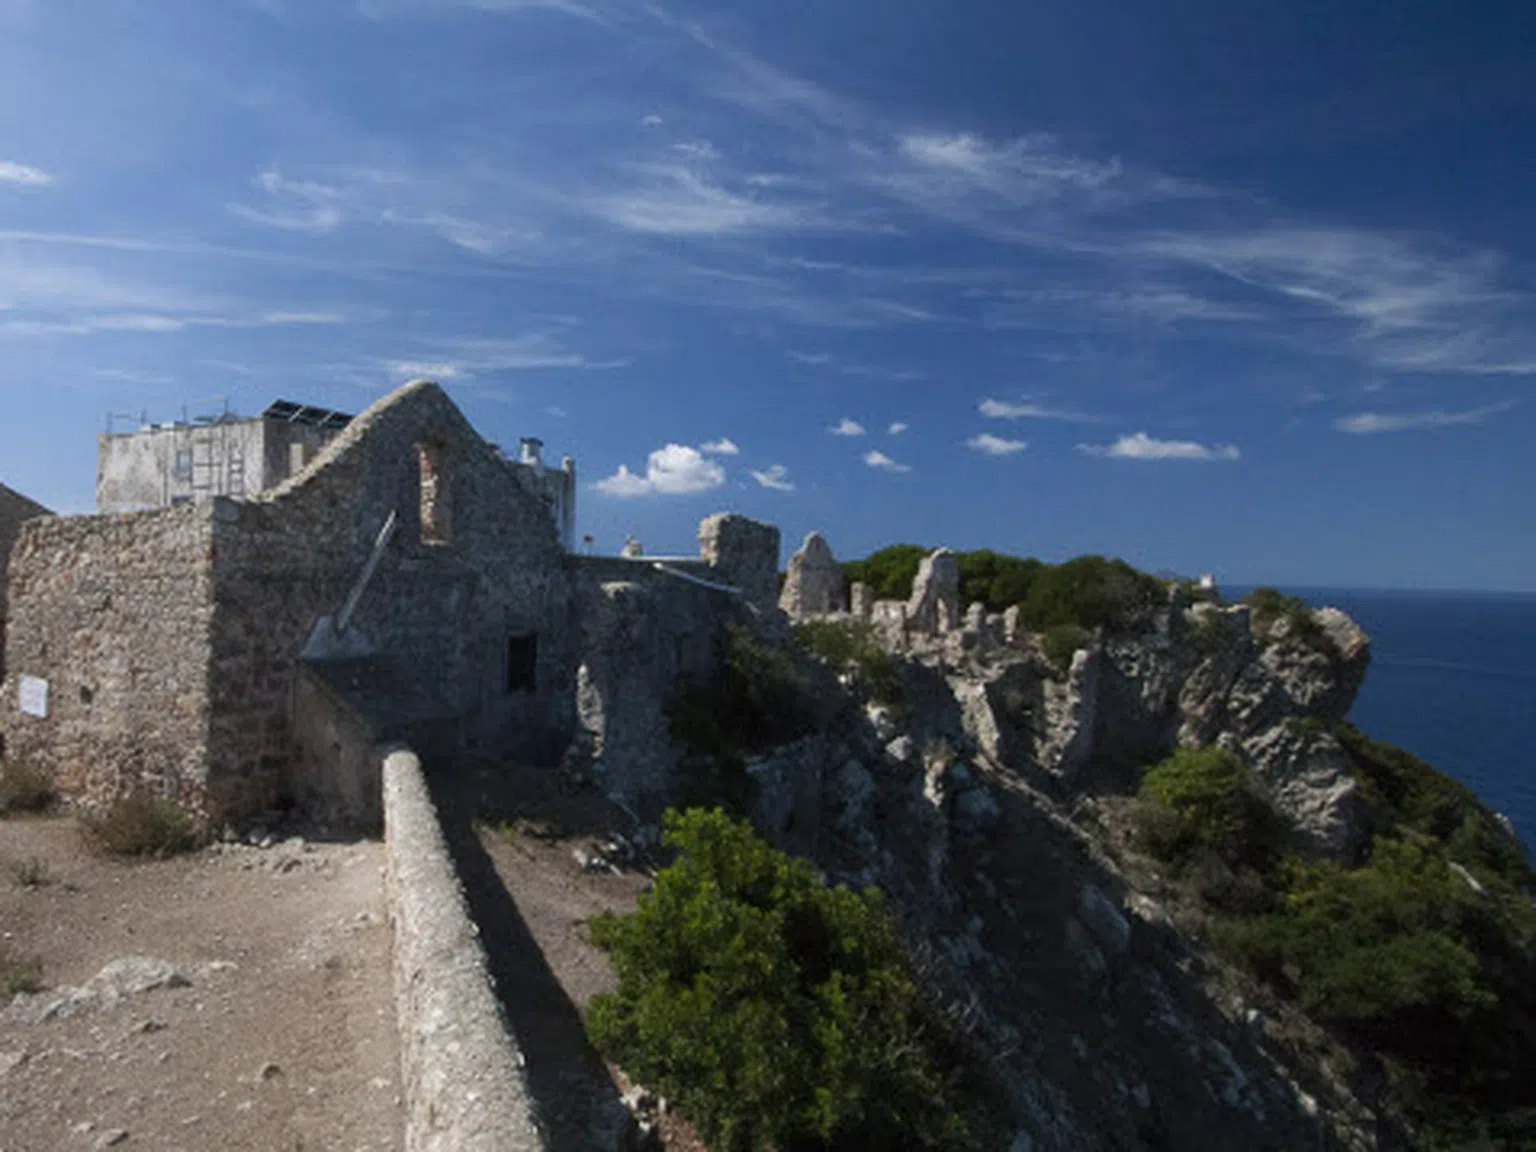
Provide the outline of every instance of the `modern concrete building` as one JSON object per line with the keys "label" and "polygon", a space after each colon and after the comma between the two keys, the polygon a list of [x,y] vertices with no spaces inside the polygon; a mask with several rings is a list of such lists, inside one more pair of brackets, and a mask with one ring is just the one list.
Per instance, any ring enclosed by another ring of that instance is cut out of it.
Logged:
{"label": "modern concrete building", "polygon": [[97,506],[100,513],[119,513],[161,508],[222,496],[251,499],[301,471],[352,419],[351,415],[279,399],[259,417],[243,419],[229,413],[162,423],[147,423],[132,432],[102,434],[98,440]]}

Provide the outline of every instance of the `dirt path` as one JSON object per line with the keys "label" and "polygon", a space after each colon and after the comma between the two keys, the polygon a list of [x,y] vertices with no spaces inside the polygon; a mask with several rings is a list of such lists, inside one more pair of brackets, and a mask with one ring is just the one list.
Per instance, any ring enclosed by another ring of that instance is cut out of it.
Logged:
{"label": "dirt path", "polygon": [[140,1147],[165,1152],[342,1150],[379,1152],[400,1148],[398,1052],[381,881],[382,845],[285,842],[265,848],[228,844],[169,861],[130,863],[101,859],[86,852],[71,820],[0,820],[0,953],[40,959],[44,991],[0,1007],[0,1152]]}

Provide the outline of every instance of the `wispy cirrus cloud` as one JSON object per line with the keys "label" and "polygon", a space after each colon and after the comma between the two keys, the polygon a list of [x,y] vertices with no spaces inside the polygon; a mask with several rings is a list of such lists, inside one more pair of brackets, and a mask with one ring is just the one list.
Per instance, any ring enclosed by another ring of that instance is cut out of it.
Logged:
{"label": "wispy cirrus cloud", "polygon": [[910,466],[896,461],[886,454],[878,450],[871,450],[866,452],[863,458],[865,465],[872,469],[894,473],[904,473],[912,471]]}
{"label": "wispy cirrus cloud", "polygon": [[1081,412],[1057,408],[1031,400],[1008,401],[985,397],[978,405],[979,414],[989,418],[1015,421],[1027,419],[1087,423],[1096,422],[1098,418]]}
{"label": "wispy cirrus cloud", "polygon": [[635,498],[656,495],[693,495],[717,488],[725,483],[726,473],[722,466],[691,446],[669,443],[649,454],[645,472],[639,475],[621,464],[614,474],[596,482],[592,487],[598,492],[618,498]]}
{"label": "wispy cirrus cloud", "polygon": [[966,446],[979,453],[992,456],[1005,456],[1019,453],[1027,449],[1029,443],[1025,440],[1000,437],[990,433],[981,433],[966,440]]}
{"label": "wispy cirrus cloud", "polygon": [[685,163],[654,163],[634,166],[635,184],[630,189],[595,195],[588,203],[593,214],[611,224],[632,232],[674,236],[711,236],[827,230],[832,226],[820,207],[790,200],[778,200],[746,190],[732,190]]}
{"label": "wispy cirrus cloud", "polygon": [[586,371],[607,371],[626,367],[626,359],[595,357],[569,346],[570,332],[552,329],[531,331],[514,337],[441,337],[423,342],[418,352],[383,360],[382,365],[390,376],[398,379],[425,376],[443,380],[463,380],[500,373],[551,370]]}
{"label": "wispy cirrus cloud", "polygon": [[10,160],[0,160],[0,185],[8,185],[33,188],[45,187],[55,182],[52,174],[33,166]]}
{"label": "wispy cirrus cloud", "polygon": [[700,446],[701,451],[709,455],[736,456],[740,454],[740,448],[734,441],[727,437],[723,437],[716,440],[703,442]]}
{"label": "wispy cirrus cloud", "polygon": [[1434,410],[1390,413],[1366,412],[1340,418],[1334,422],[1335,429],[1342,432],[1359,435],[1430,429],[1481,424],[1492,416],[1514,408],[1513,402],[1503,402],[1459,411]]}
{"label": "wispy cirrus cloud", "polygon": [[773,464],[761,470],[750,470],[750,475],[760,486],[779,491],[793,491],[795,486],[788,478],[788,467],[782,464]]}
{"label": "wispy cirrus cloud", "polygon": [[1136,461],[1234,461],[1239,459],[1241,454],[1238,446],[1230,444],[1206,444],[1194,441],[1156,439],[1143,432],[1137,432],[1120,438],[1108,445],[1078,444],[1078,450],[1088,455]]}

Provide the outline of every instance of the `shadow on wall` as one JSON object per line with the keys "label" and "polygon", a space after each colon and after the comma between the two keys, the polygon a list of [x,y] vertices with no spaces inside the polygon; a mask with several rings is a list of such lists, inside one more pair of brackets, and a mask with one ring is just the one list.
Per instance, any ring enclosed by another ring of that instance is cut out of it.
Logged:
{"label": "shadow on wall", "polygon": [[440,772],[428,774],[429,786],[440,815],[443,831],[488,959],[495,990],[526,1063],[528,1081],[550,1152],[586,1152],[595,1147],[613,1147],[629,1115],[600,1055],[588,1042],[580,1013],[560,985],[475,830],[476,810],[472,775],[449,780]]}

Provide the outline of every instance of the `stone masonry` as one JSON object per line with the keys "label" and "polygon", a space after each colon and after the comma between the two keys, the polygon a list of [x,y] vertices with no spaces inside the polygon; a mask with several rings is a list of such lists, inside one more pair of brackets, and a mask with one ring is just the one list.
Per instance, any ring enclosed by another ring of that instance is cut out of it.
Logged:
{"label": "stone masonry", "polygon": [[[51,514],[49,509],[0,483],[0,681],[5,677],[5,626],[8,582],[6,576],[9,558],[24,522],[37,517]],[[0,718],[0,732],[5,724]]]}
{"label": "stone masonry", "polygon": [[846,611],[846,582],[842,570],[826,540],[820,533],[812,532],[806,536],[801,548],[790,557],[786,578],[779,600],[779,607],[794,621]]}
{"label": "stone masonry", "polygon": [[[723,623],[752,608],[771,609],[776,588],[778,529],[734,515],[716,515],[702,524],[700,562],[577,557],[563,549],[543,476],[480,438],[437,384],[416,380],[368,408],[295,476],[250,500],[224,497],[136,514],[45,518],[24,527],[12,563],[9,615],[12,660],[2,692],[9,754],[42,767],[71,802],[97,808],[138,787],[173,797],[207,823],[241,819],[286,803],[313,807],[339,822],[378,825],[378,791],[366,750],[374,740],[407,739],[430,755],[472,750],[550,763],[577,739],[595,747],[617,786],[641,793],[655,780],[657,739],[665,743],[664,704],[680,681],[712,675]],[[25,714],[19,706],[22,680],[47,683],[46,715]]]}

